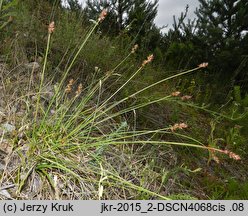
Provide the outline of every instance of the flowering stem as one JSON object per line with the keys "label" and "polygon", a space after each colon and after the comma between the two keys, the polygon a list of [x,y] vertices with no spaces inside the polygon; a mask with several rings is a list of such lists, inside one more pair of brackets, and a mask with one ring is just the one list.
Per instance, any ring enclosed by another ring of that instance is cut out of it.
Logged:
{"label": "flowering stem", "polygon": [[51,34],[49,31],[48,37],[46,50],[45,55],[43,66],[41,77],[40,85],[39,87],[39,91],[37,97],[36,108],[35,115],[34,120],[35,118],[35,124],[37,121],[37,117],[39,108],[40,100],[41,92],[44,80],[44,77],[47,63],[47,59],[50,45],[51,38]]}
{"label": "flowering stem", "polygon": [[56,89],[55,93],[52,98],[47,109],[41,122],[41,125],[43,125],[44,121],[45,121],[51,107],[54,101],[59,93],[66,78],[68,74],[75,62],[80,53],[88,40],[98,25],[99,24],[99,20],[93,27],[86,37],[85,39],[81,45],[78,50],[67,69],[66,70],[59,84],[57,89]]}

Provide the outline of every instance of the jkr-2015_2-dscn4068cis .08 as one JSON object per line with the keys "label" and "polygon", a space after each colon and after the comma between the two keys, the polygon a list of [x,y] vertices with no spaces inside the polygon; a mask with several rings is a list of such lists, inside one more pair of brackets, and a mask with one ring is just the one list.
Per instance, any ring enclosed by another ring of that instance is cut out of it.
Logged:
{"label": "jkr-2015_2-dscn4068cis .08", "polygon": [[243,203],[233,203],[228,210],[226,205],[221,203],[201,202],[182,202],[178,201],[176,202],[150,202],[146,203],[134,202],[133,203],[127,202],[122,202],[115,204],[101,203],[100,212],[100,213],[113,212],[139,212],[143,213],[154,212],[223,212],[227,210],[230,211],[244,211],[244,207]]}

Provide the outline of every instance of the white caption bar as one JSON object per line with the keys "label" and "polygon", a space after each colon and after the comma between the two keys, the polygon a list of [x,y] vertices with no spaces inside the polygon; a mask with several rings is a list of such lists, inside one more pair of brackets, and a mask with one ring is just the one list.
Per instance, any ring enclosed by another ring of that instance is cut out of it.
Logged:
{"label": "white caption bar", "polygon": [[128,216],[130,215],[137,216],[135,215],[178,216],[210,215],[223,216],[231,216],[235,215],[240,216],[248,216],[248,201],[237,200],[237,201],[232,200],[224,201],[225,200],[213,201],[204,200],[196,201],[197,200],[189,201],[138,201],[78,201],[40,201],[36,200],[32,201],[21,201],[0,201],[0,215],[16,215],[21,216],[32,215],[37,216],[41,215],[52,216],[81,216],[86,215],[107,216],[116,215],[120,216],[124,215]]}

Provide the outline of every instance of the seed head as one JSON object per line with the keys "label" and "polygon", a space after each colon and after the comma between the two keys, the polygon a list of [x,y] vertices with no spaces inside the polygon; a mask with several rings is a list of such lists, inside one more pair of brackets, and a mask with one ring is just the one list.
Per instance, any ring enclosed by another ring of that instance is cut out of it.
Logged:
{"label": "seed head", "polygon": [[142,66],[143,67],[147,64],[151,62],[154,58],[153,54],[152,54],[148,56],[146,60],[143,61]]}
{"label": "seed head", "polygon": [[107,10],[105,9],[104,8],[99,16],[98,21],[101,22],[106,18],[107,14]]}
{"label": "seed head", "polygon": [[83,87],[81,83],[78,85],[78,86],[75,97],[77,97],[81,94],[82,90]]}
{"label": "seed head", "polygon": [[231,158],[235,160],[241,160],[241,157],[233,152],[232,152],[228,150],[222,150],[222,154],[223,153],[229,156],[229,158]]}
{"label": "seed head", "polygon": [[135,53],[138,48],[138,44],[135,44],[133,48],[132,49],[131,53]]}
{"label": "seed head", "polygon": [[189,100],[193,97],[189,95],[185,95],[181,97],[181,100],[185,101],[188,100]]}
{"label": "seed head", "polygon": [[212,157],[214,161],[218,164],[220,163],[220,161],[218,157],[216,155],[212,154]]}
{"label": "seed head", "polygon": [[53,21],[49,24],[48,29],[49,34],[53,33],[55,29],[55,22]]}
{"label": "seed head", "polygon": [[173,132],[178,129],[183,129],[188,128],[188,125],[184,123],[178,123],[174,124],[174,125],[170,127],[170,130]]}
{"label": "seed head", "polygon": [[177,92],[173,92],[172,91],[171,96],[176,97],[180,95],[182,93],[179,91],[175,91]]}
{"label": "seed head", "polygon": [[207,62],[203,62],[205,63],[201,63],[201,64],[197,66],[200,68],[205,68],[209,65],[208,64]]}
{"label": "seed head", "polygon": [[68,85],[66,87],[65,91],[66,93],[70,93],[72,91],[72,87],[74,83],[74,80],[72,79],[70,79]]}
{"label": "seed head", "polygon": [[235,153],[231,151],[226,149],[224,150],[214,148],[210,147],[207,147],[208,150],[213,153],[214,152],[219,152],[225,154],[229,156],[229,158],[236,160],[241,160],[241,157]]}

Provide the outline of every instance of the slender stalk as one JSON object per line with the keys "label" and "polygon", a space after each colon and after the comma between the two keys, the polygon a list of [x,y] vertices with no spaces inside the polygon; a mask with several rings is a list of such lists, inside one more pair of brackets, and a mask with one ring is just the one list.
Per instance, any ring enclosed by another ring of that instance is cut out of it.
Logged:
{"label": "slender stalk", "polygon": [[[101,120],[98,120],[95,124],[95,126],[99,125],[101,123],[106,122],[106,121],[118,116],[125,113],[129,112],[133,110],[139,109],[146,106],[156,103],[166,100],[170,98],[170,96],[167,96],[165,97],[151,101],[147,103],[143,103],[134,105],[115,113],[111,115],[109,115],[105,118]],[[73,136],[78,132],[84,128],[91,122],[90,119],[92,119],[92,116],[91,114],[87,119],[85,119],[84,123],[82,123],[72,131],[69,133],[67,138],[71,136]],[[96,117],[95,115],[93,118],[95,119]],[[103,113],[105,113],[104,111]]]}
{"label": "slender stalk", "polygon": [[[74,120],[79,116],[82,111],[82,108],[84,108],[84,106],[93,96],[98,90],[100,88],[99,81],[90,91],[81,101],[77,106],[76,110],[78,111],[72,115],[67,121],[66,128],[70,127]],[[114,69],[113,69],[106,75],[100,80],[102,80],[101,85],[103,85],[108,78],[126,61],[131,55],[133,53],[129,53],[118,65],[116,65]],[[100,110],[99,106],[98,109],[93,112],[95,113]],[[102,104],[101,107],[103,106]]]}
{"label": "slender stalk", "polygon": [[109,101],[122,89],[137,75],[142,69],[144,67],[140,67],[126,82],[113,93],[101,106],[102,107],[103,106]]}
{"label": "slender stalk", "polygon": [[99,25],[100,21],[98,21],[93,27],[88,34],[83,42],[79,48],[77,52],[74,56],[71,62],[65,72],[59,84],[57,89],[50,102],[41,122],[41,126],[43,125],[45,121],[50,109],[52,105],[59,93],[66,78],[71,69],[79,55],[82,50],[92,34],[98,25]]}
{"label": "slender stalk", "polygon": [[184,72],[182,72],[178,74],[171,76],[161,80],[150,85],[132,94],[113,104],[113,105],[109,107],[104,111],[106,112],[110,110],[118,105],[123,102],[145,91],[146,90],[147,90],[157,85],[174,78],[190,73],[195,71],[199,69],[201,67],[198,67],[191,70],[188,70]]}
{"label": "slender stalk", "polygon": [[[193,138],[186,135],[175,133],[170,132],[170,127],[166,127],[168,128],[157,129],[159,130],[145,131],[139,131],[123,132],[119,132],[111,134],[107,135],[109,136],[98,138],[100,137],[90,137],[88,138],[92,143],[87,146],[85,146],[85,141],[80,145],[70,145],[68,150],[70,151],[74,151],[80,148],[84,149],[88,147],[91,148],[93,144],[93,146],[109,145],[107,144],[109,143],[116,143],[114,142],[130,139],[129,141],[123,141],[127,144],[129,143],[133,144],[135,140],[131,138],[138,138],[146,135],[150,135],[161,134],[161,135],[166,134],[173,134],[182,138],[187,139],[196,143],[196,147],[200,146],[206,147],[204,144],[197,140]],[[167,143],[165,144],[171,144],[171,142]],[[114,136],[118,134],[118,137]],[[83,136],[83,140],[85,139]],[[142,142],[143,144],[143,141],[139,141]]]}
{"label": "slender stalk", "polygon": [[[90,144],[89,148],[90,147],[95,147],[107,145],[114,145],[112,146],[118,145],[135,144],[145,144],[162,145],[172,145],[188,147],[201,148],[201,149],[210,150],[210,148],[206,146],[202,145],[195,144],[189,143],[178,142],[162,141],[144,140],[138,140],[132,141],[134,140],[126,141],[128,140],[122,141],[111,141],[107,140],[105,143],[101,142],[102,143],[96,143]],[[222,152],[220,150],[213,148],[211,149],[214,150]]]}
{"label": "slender stalk", "polygon": [[195,108],[195,109],[199,109],[211,114],[211,115],[216,116],[218,116],[226,119],[230,121],[235,121],[240,120],[245,117],[248,113],[247,111],[245,111],[241,114],[240,115],[240,116],[236,118],[230,117],[219,112],[217,112],[207,109],[204,107],[198,106],[194,104],[190,103],[186,103],[181,101],[172,100],[172,102],[176,102],[183,105]]}
{"label": "slender stalk", "polygon": [[45,55],[43,66],[41,77],[40,85],[39,87],[39,91],[37,97],[36,108],[35,115],[34,120],[35,118],[35,124],[37,121],[37,117],[39,109],[40,101],[41,93],[44,80],[45,72],[47,64],[47,59],[49,51],[51,38],[51,33],[49,32],[47,41],[47,45]]}
{"label": "slender stalk", "polygon": [[163,196],[147,189],[140,186],[135,185],[129,181],[126,180],[120,177],[113,174],[107,170],[104,171],[110,174],[112,175],[108,175],[108,178],[112,179],[126,185],[131,188],[135,189],[135,190],[144,192],[153,196],[158,197],[161,199],[166,200],[173,200],[168,197]]}
{"label": "slender stalk", "polygon": [[[157,85],[174,78],[190,73],[200,69],[200,67],[195,68],[178,74],[174,75],[171,76],[154,83],[132,94],[116,102],[110,106],[105,110],[101,112],[101,111],[103,108],[103,104],[106,104],[106,102],[105,102],[100,106],[98,108],[95,112],[96,112],[100,113],[94,117],[97,118],[98,118],[105,114],[112,109],[121,103],[147,90]],[[89,123],[90,123],[90,119],[93,117],[93,113],[91,116],[90,114],[86,120],[85,119],[85,124],[82,124],[75,128],[68,136],[74,135],[73,134],[77,131],[78,131],[84,127]],[[141,69],[140,67],[129,79],[129,80],[124,83],[114,94],[115,94],[120,91],[120,89],[124,87]],[[106,118],[108,119],[103,119],[106,120],[111,118]],[[109,99],[106,100],[109,101]],[[115,113],[114,115],[116,116]]]}

